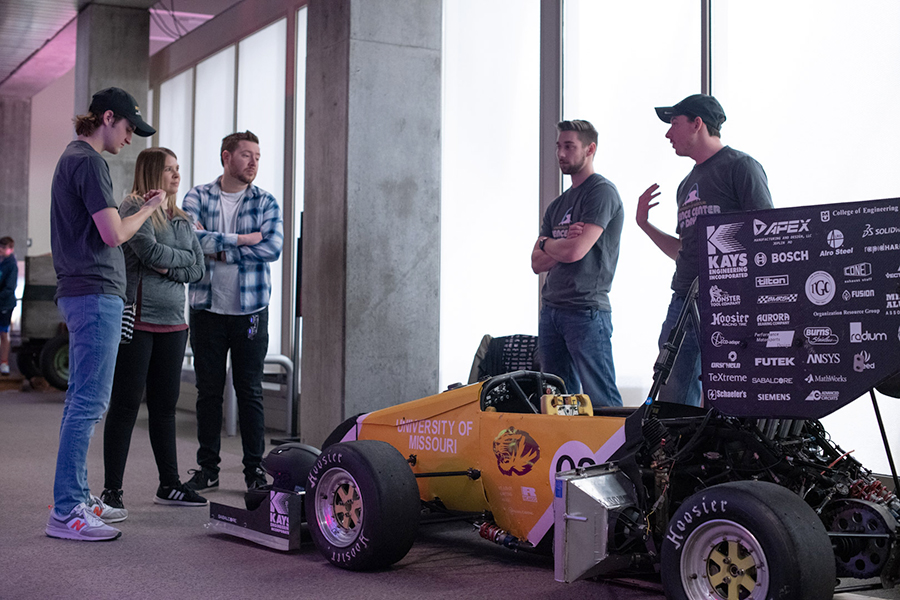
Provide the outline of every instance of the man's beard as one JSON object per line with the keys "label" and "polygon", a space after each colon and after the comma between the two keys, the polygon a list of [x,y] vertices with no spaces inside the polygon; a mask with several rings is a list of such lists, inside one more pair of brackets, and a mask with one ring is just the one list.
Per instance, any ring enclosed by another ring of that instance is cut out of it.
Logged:
{"label": "man's beard", "polygon": [[235,175],[235,178],[245,184],[251,184],[255,179],[256,173],[251,174],[253,175],[248,175],[242,172]]}
{"label": "man's beard", "polygon": [[586,161],[584,159],[577,163],[568,163],[564,165],[561,164],[560,167],[561,172],[566,175],[572,175],[578,173],[584,166]]}

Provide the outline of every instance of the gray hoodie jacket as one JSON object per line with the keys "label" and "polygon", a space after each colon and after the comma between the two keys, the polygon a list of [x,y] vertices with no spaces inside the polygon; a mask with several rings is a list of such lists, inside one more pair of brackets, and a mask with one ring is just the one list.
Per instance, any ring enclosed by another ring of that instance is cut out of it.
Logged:
{"label": "gray hoodie jacket", "polygon": [[[185,293],[185,283],[192,283],[201,280],[205,270],[203,254],[191,222],[181,217],[177,216],[167,221],[166,229],[159,231],[154,227],[152,219],[147,219],[136,234],[126,244],[124,249],[127,276],[126,297],[129,304],[138,301],[138,287],[140,283],[140,302],[139,313],[141,321],[161,325],[184,325]],[[120,216],[125,217],[137,212],[144,201],[129,195],[123,202],[119,210]],[[168,270],[165,275],[159,273],[153,267]]]}

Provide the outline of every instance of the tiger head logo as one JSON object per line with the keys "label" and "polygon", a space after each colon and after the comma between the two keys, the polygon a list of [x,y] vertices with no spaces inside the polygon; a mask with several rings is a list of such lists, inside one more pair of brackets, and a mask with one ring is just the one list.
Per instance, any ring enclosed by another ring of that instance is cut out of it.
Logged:
{"label": "tiger head logo", "polygon": [[502,474],[510,476],[514,475],[524,475],[530,472],[540,457],[540,449],[536,441],[527,432],[519,430],[511,426],[500,432],[493,442],[493,451],[497,459],[499,469]]}

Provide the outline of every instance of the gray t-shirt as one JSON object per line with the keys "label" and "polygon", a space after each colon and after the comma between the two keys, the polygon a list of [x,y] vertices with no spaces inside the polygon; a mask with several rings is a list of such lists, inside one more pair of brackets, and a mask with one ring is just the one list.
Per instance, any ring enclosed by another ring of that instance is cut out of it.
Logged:
{"label": "gray t-shirt", "polygon": [[571,263],[557,263],[548,273],[542,292],[543,303],[558,308],[595,308],[602,311],[611,311],[608,294],[611,288],[619,253],[619,244],[624,221],[624,208],[615,184],[598,174],[593,174],[577,187],[571,187],[551,203],[544,215],[541,230],[542,237],[565,238],[570,224],[580,222],[598,225],[604,230],[598,240],[581,260]]}
{"label": "gray t-shirt", "polygon": [[681,249],[676,259],[676,268],[671,287],[676,294],[685,295],[699,272],[699,261],[707,259],[699,254],[698,236],[703,235],[697,230],[696,223],[698,217],[704,215],[773,208],[766,175],[761,165],[749,155],[725,146],[710,158],[694,167],[690,174],[681,182],[677,191],[678,213],[677,231],[681,238]]}
{"label": "gray t-shirt", "polygon": [[107,163],[87,142],[76,140],[69,144],[60,158],[53,177],[51,192],[51,245],[54,265],[58,280],[55,298],[99,294],[117,295],[125,299],[126,283],[124,254],[121,247],[110,247],[102,239],[93,219],[94,214],[106,208],[117,208],[113,195],[113,188]]}

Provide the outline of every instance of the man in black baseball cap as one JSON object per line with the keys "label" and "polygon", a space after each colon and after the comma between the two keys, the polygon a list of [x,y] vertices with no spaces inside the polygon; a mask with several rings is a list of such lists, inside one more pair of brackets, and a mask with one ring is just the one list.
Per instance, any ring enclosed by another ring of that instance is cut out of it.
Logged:
{"label": "man in black baseball cap", "polygon": [[[639,226],[666,255],[675,261],[676,268],[671,286],[673,294],[658,343],[661,350],[677,321],[692,282],[698,276],[700,259],[698,237],[705,234],[696,228],[697,217],[702,215],[773,208],[765,172],[759,163],[748,155],[723,144],[720,135],[720,129],[726,118],[721,104],[712,96],[695,93],[671,107],[656,107],[656,113],[660,119],[670,125],[666,135],[677,155],[689,157],[695,161],[692,171],[679,185],[676,197],[678,208],[677,237],[664,232],[648,221],[649,210],[659,203],[654,201],[659,195],[657,183],[650,186],[639,198],[636,219]],[[702,406],[701,366],[697,333],[690,320],[682,344],[666,384],[660,388],[658,400],[698,406]],[[728,259],[739,261],[739,257],[733,256]]]}
{"label": "man in black baseball cap", "polygon": [[699,116],[707,126],[719,130],[726,120],[726,116],[720,103],[712,96],[700,94],[695,94],[688,97],[671,107],[655,107],[656,112],[660,119],[666,123],[671,123],[671,119],[676,116],[685,115],[690,121]]}
{"label": "man in black baseball cap", "polygon": [[143,120],[139,107],[134,97],[127,92],[117,87],[110,87],[95,93],[92,98],[89,112],[100,117],[106,110],[111,110],[117,115],[125,118],[135,127],[134,133],[142,137],[150,137],[157,131]]}

